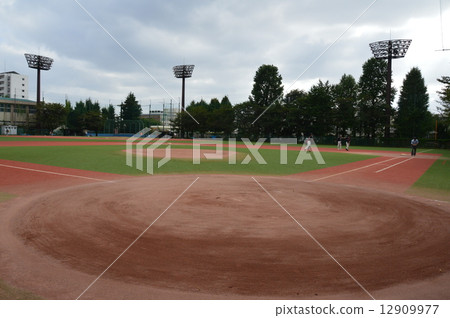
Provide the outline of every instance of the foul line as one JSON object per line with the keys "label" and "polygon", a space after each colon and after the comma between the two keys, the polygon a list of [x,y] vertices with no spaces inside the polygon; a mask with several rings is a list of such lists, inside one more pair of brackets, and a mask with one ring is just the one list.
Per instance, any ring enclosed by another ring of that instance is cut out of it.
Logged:
{"label": "foul line", "polygon": [[77,300],[85,294],[103,275],[122,257],[150,228],[153,224],[167,212],[184,194],[187,190],[192,187],[192,185],[200,178],[198,177],[174,200],[173,200],[171,204],[152,222],[134,241],[115,259],[97,278],[75,299]]}
{"label": "foul line", "polygon": [[4,167],[17,169],[35,172],[42,173],[44,173],[56,175],[69,177],[78,178],[91,180],[105,182],[115,182],[110,180],[99,179],[88,177],[75,175],[60,173],[42,170],[28,168],[13,166],[2,164],[0,164],[0,166]]}
{"label": "foul line", "polygon": [[414,158],[415,157],[411,157],[411,158],[404,160],[400,162],[396,163],[384,168],[379,170],[374,173],[377,173],[382,172],[391,168],[398,165],[406,162]]}
{"label": "foul line", "polygon": [[374,300],[376,299],[362,286],[363,285],[347,271],[344,266],[339,263],[333,256],[308,230],[289,213],[271,194],[253,177],[252,178],[266,193],[280,208],[294,220],[297,224],[315,243],[344,271],[362,290]]}
{"label": "foul line", "polygon": [[376,165],[393,160],[398,159],[399,159],[398,157],[394,157],[383,161],[374,163],[372,164],[357,168],[330,175],[316,179],[310,181],[310,182],[314,182],[322,180],[336,176],[352,172],[360,170],[366,168]]}

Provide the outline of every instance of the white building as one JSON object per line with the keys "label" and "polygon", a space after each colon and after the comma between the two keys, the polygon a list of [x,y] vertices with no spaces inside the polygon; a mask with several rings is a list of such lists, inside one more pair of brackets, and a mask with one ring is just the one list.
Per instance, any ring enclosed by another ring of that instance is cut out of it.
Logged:
{"label": "white building", "polygon": [[161,126],[166,128],[169,129],[172,124],[172,122],[177,116],[180,111],[178,107],[174,105],[168,107],[167,106],[163,106],[163,110],[153,110],[148,114],[142,114],[141,117],[143,119],[150,118],[159,121]]}
{"label": "white building", "polygon": [[[12,126],[27,127],[35,125],[36,121],[36,102],[30,100],[14,98],[8,98],[0,97],[0,126]],[[11,129],[8,130],[11,132]]]}
{"label": "white building", "polygon": [[0,73],[0,97],[14,98],[21,99],[28,99],[28,76],[19,74],[19,73],[12,71]]}

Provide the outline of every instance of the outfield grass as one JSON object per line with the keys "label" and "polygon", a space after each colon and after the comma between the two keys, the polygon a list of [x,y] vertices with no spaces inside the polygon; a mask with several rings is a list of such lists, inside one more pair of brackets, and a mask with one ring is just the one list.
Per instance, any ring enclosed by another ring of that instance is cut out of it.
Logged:
{"label": "outfield grass", "polygon": [[220,173],[254,175],[288,175],[313,170],[340,165],[352,162],[373,158],[375,156],[363,155],[351,155],[344,153],[321,153],[325,163],[324,165],[319,165],[312,154],[312,160],[306,160],[301,164],[294,164],[300,151],[287,151],[287,164],[280,164],[280,152],[276,150],[266,149],[259,149],[259,152],[267,163],[265,164],[259,164],[254,158],[247,164],[242,164],[244,159],[250,152],[246,149],[238,149],[238,158],[236,164],[228,164],[228,158],[220,161],[201,159],[201,164],[192,164],[192,160],[172,160],[159,169],[158,173]]}
{"label": "outfield grass", "polygon": [[141,173],[139,170],[126,166],[125,161],[125,153],[123,152],[124,146],[105,146],[53,146],[31,147],[0,147],[0,158],[10,160],[62,167],[94,171],[105,172],[129,175],[137,175]]}
{"label": "outfield grass", "polygon": [[450,196],[450,159],[438,159],[427,171],[426,173],[419,178],[416,182],[413,187],[419,189],[421,188],[434,189],[441,191],[448,191]]}
{"label": "outfield grass", "polygon": [[[159,169],[155,166],[159,160],[154,159],[154,174],[185,173],[213,173],[275,175],[284,175],[324,168],[367,159],[375,156],[341,153],[321,153],[326,164],[322,165],[317,164],[316,160],[306,160],[301,164],[294,164],[298,155],[298,151],[288,151],[288,164],[280,164],[280,152],[275,150],[261,149],[258,151],[268,164],[259,164],[254,158],[247,164],[241,164],[242,160],[251,151],[243,148],[237,149],[238,155],[237,164],[229,165],[227,159],[221,160],[210,160],[202,159],[200,164],[193,164],[191,159],[173,159]],[[143,172],[133,167],[126,166],[124,146],[54,146],[32,147],[0,147],[0,158],[10,160],[94,171],[130,175],[146,174],[146,166]],[[171,146],[175,148],[187,148],[184,146]],[[210,147],[201,147],[207,148],[215,149]]]}
{"label": "outfield grass", "polygon": [[[357,154],[344,152],[340,153],[321,152],[326,164],[321,166],[314,160],[307,160],[299,165],[294,163],[299,151],[288,151],[288,165],[280,164],[280,151],[271,149],[258,149],[259,152],[268,164],[258,164],[254,158],[247,164],[242,164],[243,158],[251,152],[245,148],[237,148],[238,156],[237,164],[229,164],[227,159],[221,160],[211,160],[201,159],[201,164],[193,164],[191,159],[173,159],[159,169],[156,165],[159,160],[155,159],[153,168],[154,174],[183,174],[190,173],[201,174],[205,173],[259,175],[286,175],[335,166],[357,161],[373,158],[374,156]],[[134,167],[130,167],[125,164],[125,154],[123,145],[107,145],[103,146],[53,146],[31,147],[0,147],[0,158],[10,160],[86,170],[127,175],[146,175],[145,158],[143,171],[138,170]],[[428,154],[437,153],[442,155],[414,185],[410,190],[416,192],[426,189],[442,193],[447,196],[450,191],[450,150],[422,150],[418,152],[424,151]],[[410,151],[406,148],[352,147],[352,149],[359,149],[385,151]],[[9,199],[9,196],[0,194],[0,201]],[[189,148],[188,146],[172,145],[172,148]],[[95,140],[87,137],[80,140]],[[14,137],[1,137],[9,140]],[[202,146],[202,148],[214,149],[215,148]],[[41,138],[45,140],[59,140],[51,139]],[[24,138],[15,137],[19,140]]]}

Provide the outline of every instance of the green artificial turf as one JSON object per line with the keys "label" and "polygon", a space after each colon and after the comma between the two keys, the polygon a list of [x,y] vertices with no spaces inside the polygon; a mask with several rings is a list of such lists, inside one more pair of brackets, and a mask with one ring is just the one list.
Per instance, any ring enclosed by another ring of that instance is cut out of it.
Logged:
{"label": "green artificial turf", "polygon": [[141,172],[134,168],[126,166],[125,161],[125,153],[123,152],[124,146],[106,146],[52,146],[30,147],[0,147],[0,158],[9,160],[34,163],[46,165],[70,168],[101,172],[105,172],[129,175],[135,175]]}
{"label": "green artificial turf", "polygon": [[[259,152],[268,164],[259,164],[254,158],[247,164],[242,164],[243,159],[251,152],[245,148],[237,148],[238,155],[236,164],[229,164],[228,159],[218,160],[209,160],[202,158],[200,164],[193,164],[191,159],[172,159],[160,168],[156,167],[160,159],[156,158],[153,161],[153,174],[184,174],[188,173],[201,174],[234,174],[257,175],[288,175],[318,169],[335,166],[376,157],[345,152],[334,153],[330,152],[322,152],[321,154],[326,164],[322,165],[317,164],[316,160],[306,160],[301,164],[294,164],[299,152],[292,150],[288,151],[288,164],[280,164],[280,151],[275,149],[258,149]],[[70,168],[127,175],[145,175],[147,170],[145,165],[147,160],[143,159],[144,164],[143,171],[137,170],[135,166],[135,156],[133,162],[133,168],[126,165],[125,145],[112,145],[92,146],[52,146],[30,147],[0,147],[0,159],[4,159]],[[420,150],[418,154],[423,151],[427,154],[439,153],[443,154],[414,185],[410,190],[418,192],[422,189],[434,190],[448,195],[450,191],[450,150],[441,150]],[[377,150],[395,150],[393,148],[354,147],[358,149]],[[172,148],[189,148],[188,145],[172,145]],[[215,148],[203,146],[201,148],[215,149]],[[408,149],[400,148],[402,152]]]}
{"label": "green artificial turf", "polygon": [[439,191],[444,191],[448,192],[449,199],[450,201],[450,161],[448,157],[437,159],[435,162],[416,182],[413,186],[413,188],[418,189],[424,188],[427,189],[435,189]]}
{"label": "green artificial turf", "polygon": [[[207,160],[202,158],[200,164],[193,164],[191,159],[173,159],[158,169],[157,164],[160,159],[154,158],[154,174],[187,173],[214,173],[237,174],[266,175],[285,175],[334,166],[367,159],[375,156],[342,153],[321,153],[326,165],[319,165],[312,154],[312,160],[306,160],[301,164],[295,164],[299,151],[288,151],[288,164],[280,164],[280,150],[262,149],[258,151],[268,164],[259,164],[254,158],[247,164],[242,164],[242,160],[251,152],[247,149],[237,149],[238,157],[236,164],[229,164],[228,159],[220,160]],[[86,170],[131,175],[146,174],[145,164],[147,160],[144,157],[144,171],[139,171],[134,167],[126,166],[126,155],[124,151],[125,146],[53,146],[31,147],[0,147],[0,158],[10,160]],[[172,148],[188,147],[172,145]]]}

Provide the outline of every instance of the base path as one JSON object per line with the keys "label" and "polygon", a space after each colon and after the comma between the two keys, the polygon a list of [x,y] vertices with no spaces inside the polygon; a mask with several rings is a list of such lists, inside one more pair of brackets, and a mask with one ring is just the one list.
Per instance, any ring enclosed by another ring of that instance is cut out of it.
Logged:
{"label": "base path", "polygon": [[31,163],[0,159],[0,191],[6,192],[11,194],[28,196],[35,193],[43,193],[50,190],[64,188],[70,186],[95,182],[110,182],[116,180],[124,179],[130,177],[121,175],[68,168],[51,166]]}
{"label": "base path", "polygon": [[[446,299],[450,298],[450,253],[448,249],[450,220],[449,207],[379,191],[283,177],[255,177],[259,184],[249,176],[202,176],[177,200],[178,196],[195,180],[197,176],[150,176],[103,182],[86,182],[75,186],[1,203],[0,226],[0,275],[16,286],[29,290],[45,298],[56,299],[109,299],[369,299],[373,298]],[[90,288],[86,290],[110,265],[109,269]],[[145,232],[133,246],[129,245],[147,228]]]}
{"label": "base path", "polygon": [[331,183],[335,184],[352,185],[364,188],[379,189],[392,192],[403,193],[413,185],[429,168],[439,157],[435,156],[424,155],[415,157],[403,156],[399,154],[392,154],[389,156],[384,156],[333,167],[310,171],[289,176],[290,177],[299,178],[306,181]]}

